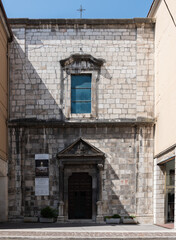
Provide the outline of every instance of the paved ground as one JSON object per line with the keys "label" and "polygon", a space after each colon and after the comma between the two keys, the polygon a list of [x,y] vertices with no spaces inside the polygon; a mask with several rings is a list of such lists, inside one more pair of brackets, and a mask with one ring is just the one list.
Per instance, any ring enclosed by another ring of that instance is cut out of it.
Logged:
{"label": "paved ground", "polygon": [[157,239],[168,240],[172,239],[176,240],[176,231],[173,229],[161,228],[163,227],[152,225],[101,225],[93,224],[63,224],[53,223],[49,224],[33,223],[0,223],[0,240],[10,240],[15,239],[13,240],[21,239],[19,240],[36,239],[40,240],[58,239],[60,240],[65,239],[69,240],[82,239],[87,240],[87,239],[91,240],[98,239],[119,239],[117,240],[124,239],[142,240]]}

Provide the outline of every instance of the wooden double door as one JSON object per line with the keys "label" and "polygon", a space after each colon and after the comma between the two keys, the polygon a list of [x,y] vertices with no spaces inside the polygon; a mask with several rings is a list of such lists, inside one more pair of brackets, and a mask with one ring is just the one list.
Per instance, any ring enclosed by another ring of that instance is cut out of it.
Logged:
{"label": "wooden double door", "polygon": [[74,173],[69,177],[68,182],[68,215],[69,219],[91,219],[92,217],[92,178],[89,174],[84,172],[79,172],[81,173]]}

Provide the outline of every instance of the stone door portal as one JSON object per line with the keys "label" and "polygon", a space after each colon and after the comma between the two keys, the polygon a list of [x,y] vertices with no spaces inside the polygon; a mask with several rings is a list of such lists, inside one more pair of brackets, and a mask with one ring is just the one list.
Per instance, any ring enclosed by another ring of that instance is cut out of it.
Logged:
{"label": "stone door portal", "polygon": [[77,172],[79,173],[74,173],[69,177],[68,182],[68,218],[71,219],[92,219],[92,178],[88,173],[84,172],[81,173]]}
{"label": "stone door portal", "polygon": [[57,154],[59,161],[59,212],[58,221],[61,222],[67,221],[69,219],[73,220],[76,219],[90,219],[91,221],[95,221],[99,223],[103,222],[102,207],[102,177],[104,165],[105,158],[105,154],[98,149],[81,138],[77,140]]}

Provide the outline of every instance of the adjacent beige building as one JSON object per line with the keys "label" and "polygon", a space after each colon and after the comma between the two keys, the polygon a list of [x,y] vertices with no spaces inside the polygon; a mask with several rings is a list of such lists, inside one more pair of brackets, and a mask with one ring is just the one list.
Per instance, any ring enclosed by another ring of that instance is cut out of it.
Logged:
{"label": "adjacent beige building", "polygon": [[155,137],[155,163],[154,180],[155,184],[154,195],[154,222],[160,224],[174,221],[174,212],[175,192],[175,159],[176,137],[176,123],[175,119],[176,115],[175,108],[176,110],[176,95],[175,91],[176,85],[176,34],[176,0],[155,0],[152,5],[148,15],[148,17],[152,17],[156,18],[155,35],[155,116],[156,120]]}
{"label": "adjacent beige building", "polygon": [[8,190],[7,183],[8,185],[7,168],[8,157],[7,142],[7,130],[8,108],[8,46],[9,40],[10,42],[12,38],[12,34],[10,28],[8,24],[6,15],[1,0],[0,3],[0,70],[1,68],[0,75],[0,221],[4,221],[7,220],[8,212]]}

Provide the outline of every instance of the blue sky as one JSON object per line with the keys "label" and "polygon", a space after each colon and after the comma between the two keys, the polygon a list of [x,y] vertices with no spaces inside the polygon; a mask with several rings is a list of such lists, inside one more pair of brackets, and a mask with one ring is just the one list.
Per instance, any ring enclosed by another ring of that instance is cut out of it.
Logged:
{"label": "blue sky", "polygon": [[8,17],[11,18],[78,18],[81,16],[77,10],[81,4],[86,10],[83,14],[83,18],[127,18],[142,17],[146,17],[153,0],[2,0],[4,6]]}

